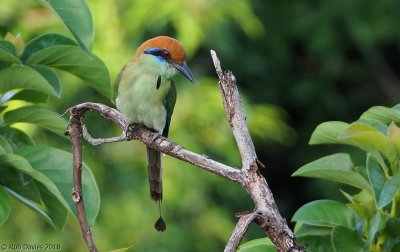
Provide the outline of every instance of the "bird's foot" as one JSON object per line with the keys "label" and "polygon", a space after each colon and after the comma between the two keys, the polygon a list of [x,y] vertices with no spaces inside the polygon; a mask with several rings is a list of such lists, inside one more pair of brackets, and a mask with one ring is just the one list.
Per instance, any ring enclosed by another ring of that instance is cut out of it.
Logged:
{"label": "bird's foot", "polygon": [[151,141],[154,142],[158,137],[162,136],[159,132],[151,130],[155,133],[152,134]]}
{"label": "bird's foot", "polygon": [[126,137],[128,141],[133,139],[133,133],[132,133],[134,130],[137,125],[138,127],[138,125],[134,123],[130,123],[132,124],[129,124],[125,130]]}

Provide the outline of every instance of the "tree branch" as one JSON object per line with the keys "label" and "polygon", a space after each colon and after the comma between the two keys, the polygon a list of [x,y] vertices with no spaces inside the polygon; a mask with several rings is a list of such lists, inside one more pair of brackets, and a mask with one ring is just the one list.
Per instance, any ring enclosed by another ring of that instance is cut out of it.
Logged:
{"label": "tree branch", "polygon": [[[93,241],[84,211],[83,198],[81,187],[81,165],[82,159],[81,136],[93,145],[122,141],[137,140],[161,152],[194,165],[239,184],[245,189],[252,199],[255,205],[255,210],[245,215],[241,216],[226,246],[224,251],[235,251],[252,221],[259,225],[266,233],[279,251],[305,251],[304,247],[297,242],[292,232],[287,225],[286,221],[281,217],[271,192],[265,179],[258,171],[258,167],[265,167],[257,158],[253,142],[250,135],[240,100],[240,96],[236,84],[236,79],[230,71],[226,72],[222,71],[219,60],[215,52],[211,50],[211,54],[219,79],[219,85],[223,100],[224,108],[242,158],[242,168],[240,169],[228,166],[213,160],[205,156],[190,151],[140,125],[129,125],[123,118],[119,111],[102,104],[94,103],[85,103],[74,106],[69,110],[71,114],[68,129],[68,133],[72,140],[74,160],[74,182],[73,197],[75,201],[83,235],[90,251],[97,251]],[[122,130],[122,135],[115,137],[102,139],[96,139],[91,136],[83,122],[83,118],[86,112],[92,110],[98,110],[103,117],[119,126]]]}
{"label": "tree branch", "polygon": [[89,251],[94,252],[98,251],[93,240],[89,225],[86,218],[83,195],[82,190],[82,145],[81,137],[82,133],[82,118],[85,112],[84,110],[76,108],[72,108],[70,111],[71,115],[67,130],[68,135],[71,137],[73,157],[73,185],[72,198],[76,205],[77,213],[78,220],[79,220],[83,237],[88,247]]}
{"label": "tree branch", "polygon": [[237,216],[240,217],[238,223],[237,223],[233,232],[225,247],[224,252],[235,252],[238,247],[240,243],[240,242],[248,229],[250,225],[255,219],[255,214],[251,212],[252,213],[246,213],[246,214],[242,216]]}

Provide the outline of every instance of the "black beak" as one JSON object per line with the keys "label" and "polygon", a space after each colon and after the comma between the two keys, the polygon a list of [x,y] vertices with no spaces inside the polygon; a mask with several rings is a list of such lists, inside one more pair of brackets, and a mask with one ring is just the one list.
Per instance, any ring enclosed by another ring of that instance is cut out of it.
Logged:
{"label": "black beak", "polygon": [[195,84],[194,78],[192,73],[189,68],[186,64],[187,63],[182,63],[180,64],[173,64],[174,67],[183,75],[192,83]]}

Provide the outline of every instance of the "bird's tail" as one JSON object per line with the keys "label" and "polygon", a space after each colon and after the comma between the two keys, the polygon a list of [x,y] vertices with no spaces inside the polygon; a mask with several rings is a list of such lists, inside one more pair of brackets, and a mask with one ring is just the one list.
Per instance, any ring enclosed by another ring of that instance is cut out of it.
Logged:
{"label": "bird's tail", "polygon": [[152,200],[157,201],[162,201],[163,192],[162,189],[162,174],[161,159],[160,152],[157,151],[147,146],[148,171],[149,182],[150,188],[150,196]]}
{"label": "bird's tail", "polygon": [[166,225],[162,217],[161,210],[161,203],[163,194],[162,187],[162,174],[161,157],[159,152],[149,147],[147,147],[148,170],[149,181],[150,189],[150,196],[152,200],[156,201],[159,205],[159,209],[160,217],[156,222],[154,226],[156,230],[162,232],[166,230]]}

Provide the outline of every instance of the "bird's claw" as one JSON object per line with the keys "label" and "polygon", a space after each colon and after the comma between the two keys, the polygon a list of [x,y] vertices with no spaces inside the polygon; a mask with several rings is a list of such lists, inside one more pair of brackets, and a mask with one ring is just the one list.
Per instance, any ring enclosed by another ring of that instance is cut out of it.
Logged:
{"label": "bird's claw", "polygon": [[151,141],[154,142],[160,135],[161,137],[161,134],[157,132],[155,132],[152,134]]}
{"label": "bird's claw", "polygon": [[128,140],[128,141],[132,139],[133,138],[133,134],[132,133],[134,129],[136,126],[136,124],[132,123],[133,124],[129,124],[125,130],[126,137]]}

